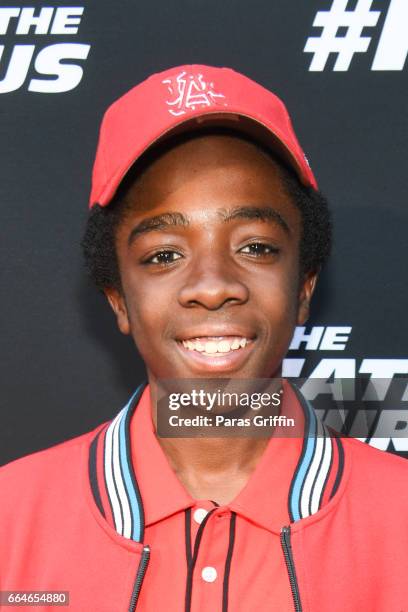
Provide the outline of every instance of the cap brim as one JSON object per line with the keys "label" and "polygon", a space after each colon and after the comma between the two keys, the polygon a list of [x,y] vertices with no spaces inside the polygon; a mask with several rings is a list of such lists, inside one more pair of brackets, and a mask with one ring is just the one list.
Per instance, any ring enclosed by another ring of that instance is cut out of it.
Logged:
{"label": "cap brim", "polygon": [[304,171],[300,163],[276,132],[261,122],[258,118],[229,110],[225,112],[217,110],[217,112],[204,113],[185,120],[181,120],[163,132],[159,134],[137,153],[114,179],[105,191],[99,205],[106,206],[112,200],[126,175],[140,157],[153,147],[176,135],[191,132],[205,128],[220,127],[226,127],[248,136],[268,149],[293,168],[301,182],[306,185],[310,185],[310,177],[305,176]]}

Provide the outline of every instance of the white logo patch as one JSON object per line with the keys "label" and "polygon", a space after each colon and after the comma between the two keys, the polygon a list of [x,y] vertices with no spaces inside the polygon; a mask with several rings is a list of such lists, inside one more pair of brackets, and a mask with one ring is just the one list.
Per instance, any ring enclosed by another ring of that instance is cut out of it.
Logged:
{"label": "white logo patch", "polygon": [[216,93],[213,82],[206,82],[202,74],[190,74],[185,71],[178,75],[163,80],[162,83],[166,85],[172,98],[165,102],[170,107],[168,112],[174,116],[180,116],[185,114],[189,111],[193,111],[200,107],[207,107],[219,105],[226,106],[226,103],[221,101],[226,97],[220,93]]}

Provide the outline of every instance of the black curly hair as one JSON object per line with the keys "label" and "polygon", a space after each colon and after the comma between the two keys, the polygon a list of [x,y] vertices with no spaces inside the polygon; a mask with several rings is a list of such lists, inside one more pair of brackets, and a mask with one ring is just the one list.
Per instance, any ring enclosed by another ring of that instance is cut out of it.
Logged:
{"label": "black curly hair", "polygon": [[152,147],[138,159],[122,181],[116,194],[108,206],[102,207],[97,204],[90,210],[81,244],[87,273],[98,289],[102,291],[109,287],[121,290],[121,282],[115,244],[116,229],[132,206],[126,196],[131,186],[157,156],[179,143],[205,133],[232,135],[252,143],[278,163],[285,188],[300,212],[302,219],[302,232],[300,246],[300,275],[318,272],[328,259],[332,243],[332,222],[327,200],[321,192],[302,184],[294,170],[281,159],[258,142],[245,135],[226,128],[200,129],[192,133],[175,135]]}

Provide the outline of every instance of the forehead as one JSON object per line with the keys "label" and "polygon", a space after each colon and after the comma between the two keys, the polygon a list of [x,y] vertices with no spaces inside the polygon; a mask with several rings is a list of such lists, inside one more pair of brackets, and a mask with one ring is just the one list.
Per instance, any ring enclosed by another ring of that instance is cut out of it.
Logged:
{"label": "forehead", "polygon": [[170,210],[174,211],[198,207],[207,210],[237,205],[266,204],[294,208],[292,200],[285,187],[284,174],[281,163],[261,147],[236,133],[207,133],[203,132],[176,138],[150,151],[140,164],[136,163],[127,180],[125,199],[127,212],[138,216]]}

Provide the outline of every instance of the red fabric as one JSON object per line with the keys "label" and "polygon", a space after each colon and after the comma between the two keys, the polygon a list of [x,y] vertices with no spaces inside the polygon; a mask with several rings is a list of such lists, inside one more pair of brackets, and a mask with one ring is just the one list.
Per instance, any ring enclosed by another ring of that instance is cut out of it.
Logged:
{"label": "red fabric", "polygon": [[316,181],[294,132],[289,115],[282,101],[271,92],[247,77],[231,69],[200,65],[186,65],[172,68],[153,75],[133,88],[111,105],[105,113],[100,132],[97,152],[93,172],[90,207],[97,203],[104,207],[109,203],[124,176],[136,159],[150,146],[172,130],[193,119],[205,116],[221,117],[221,123],[230,122],[237,130],[246,131],[236,116],[242,116],[252,120],[257,126],[248,130],[256,133],[257,139],[282,150],[299,175],[304,184],[317,188]]}
{"label": "red fabric", "polygon": [[[88,447],[99,429],[52,448],[18,460],[0,469],[0,590],[69,590],[70,609],[80,612],[91,610],[106,612],[128,610],[142,545],[118,535],[96,506],[88,480]],[[335,496],[315,514],[292,524],[292,546],[303,611],[318,612],[370,611],[381,612],[408,610],[408,583],[405,576],[408,559],[408,512],[407,461],[352,440],[344,439],[345,467],[341,484]],[[294,468],[286,453],[288,440],[282,440],[280,457],[268,449],[246,487],[228,507],[216,509],[205,527],[193,581],[192,612],[212,612],[221,610],[223,580],[231,509],[237,513],[236,533],[229,583],[229,612],[276,611],[293,612],[293,606],[288,577],[279,540],[281,524],[285,519],[282,501],[287,481],[280,472]],[[151,546],[151,558],[136,612],[179,612],[184,610],[187,567],[184,534],[184,507],[212,509],[211,501],[193,501],[178,482],[156,447],[147,409],[135,413],[132,425],[134,460],[146,506],[147,524],[145,542]],[[215,567],[219,575],[214,582],[205,582],[200,575],[204,566]],[[199,526],[192,520],[192,543]]]}
{"label": "red fabric", "polygon": [[[146,527],[188,507],[202,507],[199,503],[191,498],[176,476],[161,448],[155,434],[150,409],[150,391],[147,385],[132,418],[131,427],[132,455],[136,474],[144,505]],[[289,520],[287,500],[289,491],[290,481],[297,464],[303,439],[278,437],[271,438],[256,468],[245,487],[229,505],[229,509],[236,512],[247,520],[269,529],[279,530],[282,525],[288,524]],[[296,419],[296,423],[303,422],[303,413],[289,385],[285,389],[282,413]]]}

